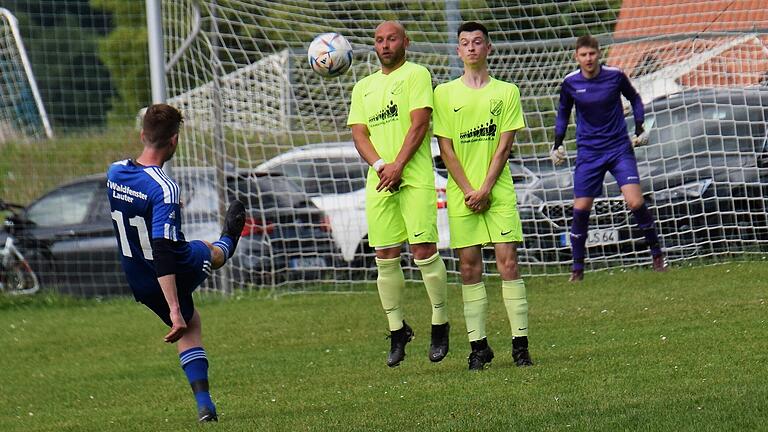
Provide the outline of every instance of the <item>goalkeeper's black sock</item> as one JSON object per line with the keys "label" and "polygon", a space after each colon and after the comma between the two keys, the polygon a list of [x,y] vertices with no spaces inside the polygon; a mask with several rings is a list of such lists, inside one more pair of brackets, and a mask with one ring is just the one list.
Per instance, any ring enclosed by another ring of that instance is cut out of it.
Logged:
{"label": "goalkeeper's black sock", "polygon": [[659,240],[653,216],[647,207],[645,203],[637,209],[631,210],[639,227],[643,233],[650,250],[652,256],[658,256],[662,254]]}
{"label": "goalkeeper's black sock", "polygon": [[573,220],[571,228],[570,237],[573,261],[573,270],[584,270],[584,261],[586,253],[586,244],[588,229],[590,211],[574,208],[573,213]]}

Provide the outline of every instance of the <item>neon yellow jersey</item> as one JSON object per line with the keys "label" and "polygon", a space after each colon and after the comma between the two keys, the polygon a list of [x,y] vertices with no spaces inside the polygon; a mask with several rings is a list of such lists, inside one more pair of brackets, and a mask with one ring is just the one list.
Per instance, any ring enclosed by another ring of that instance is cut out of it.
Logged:
{"label": "neon yellow jersey", "polygon": [[[406,61],[402,66],[386,75],[379,71],[362,79],[354,86],[347,125],[363,124],[368,127],[371,141],[378,154],[386,162],[394,161],[402,147],[406,135],[411,125],[410,112],[416,109],[425,108],[431,109],[433,105],[433,97],[431,77],[430,73],[425,67]],[[431,136],[426,134],[422,144],[404,168],[401,186],[427,187],[434,188],[434,176],[430,145]],[[367,186],[369,192],[374,191],[379,179],[375,171],[369,168]]]}
{"label": "neon yellow jersey", "polygon": [[[455,153],[470,183],[475,189],[480,187],[484,181],[494,154],[498,146],[501,133],[521,129],[525,126],[520,100],[519,90],[516,85],[491,78],[490,82],[481,89],[474,89],[466,86],[460,78],[437,86],[434,93],[434,135],[451,139]],[[505,165],[491,192],[490,199],[492,207],[516,206],[516,198],[509,166]],[[464,203],[464,194],[449,175],[447,194],[449,215],[457,216],[473,213]]]}

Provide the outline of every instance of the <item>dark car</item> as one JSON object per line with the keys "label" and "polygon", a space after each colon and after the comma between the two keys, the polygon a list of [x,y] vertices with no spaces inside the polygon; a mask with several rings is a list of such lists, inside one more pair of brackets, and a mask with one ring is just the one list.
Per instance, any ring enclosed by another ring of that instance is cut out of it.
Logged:
{"label": "dark car", "polygon": [[[646,105],[645,129],[649,131],[649,144],[635,149],[645,200],[655,216],[665,250],[671,256],[699,256],[766,245],[768,230],[766,216],[768,193],[768,139],[766,133],[768,114],[768,90],[764,88],[722,89],[692,89],[655,100]],[[529,188],[528,207],[521,210],[525,232],[537,237],[539,259],[546,261],[570,259],[569,236],[573,207],[572,170],[568,168],[553,169],[546,161],[529,160],[525,164],[535,169],[540,184]],[[595,200],[590,220],[589,260],[621,260],[625,262],[648,259],[647,246],[623,200],[620,190],[612,176],[607,175],[602,197]],[[635,130],[630,117],[628,130]]]}
{"label": "dark car", "polygon": [[[87,296],[123,294],[131,293],[121,269],[106,192],[106,175],[93,175],[61,186],[49,192],[28,206],[22,214],[23,223],[16,223],[15,234],[25,248],[23,252],[40,278],[43,287],[51,287],[61,292]],[[226,176],[227,201],[236,197],[244,201],[248,213],[243,234],[236,253],[230,261],[235,287],[247,283],[274,283],[287,279],[316,278],[323,269],[332,267],[337,251],[331,238],[327,218],[295,184],[280,176],[265,174]],[[187,239],[217,240],[220,232],[217,207],[220,202],[213,169],[203,168],[175,168],[173,174],[180,186],[184,220],[182,227]]]}

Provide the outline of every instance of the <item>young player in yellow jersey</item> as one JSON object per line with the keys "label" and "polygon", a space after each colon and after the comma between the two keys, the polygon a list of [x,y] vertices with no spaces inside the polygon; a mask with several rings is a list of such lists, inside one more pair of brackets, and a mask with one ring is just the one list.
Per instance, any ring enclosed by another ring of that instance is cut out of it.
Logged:
{"label": "young player in yellow jersey", "polygon": [[483,265],[481,248],[487,244],[493,244],[498,268],[502,279],[502,293],[512,331],[512,355],[516,366],[529,366],[533,364],[528,351],[528,310],[525,285],[518,272],[516,243],[522,241],[522,230],[508,160],[516,131],[525,127],[518,86],[491,78],[488,71],[487,60],[491,47],[487,29],[481,24],[467,21],[458,28],[458,54],[464,63],[463,77],[438,86],[434,92],[434,133],[438,138],[443,160],[450,174],[447,191],[451,246],[459,255],[465,318],[471,350],[468,361],[470,370],[481,370],[493,359],[494,354],[487,341],[485,327],[488,305],[486,289],[482,279]]}
{"label": "young player in yellow jersey", "polygon": [[414,336],[413,330],[404,322],[401,301],[405,280],[400,264],[402,244],[407,241],[422,275],[432,306],[432,334],[429,359],[434,362],[440,362],[448,352],[447,280],[445,264],[437,251],[437,226],[435,180],[428,133],[432,108],[432,83],[429,71],[422,66],[406,61],[405,54],[409,41],[402,24],[392,21],[385,21],[376,28],[374,42],[376,52],[381,64],[381,70],[362,79],[354,86],[348,121],[356,147],[360,154],[372,167],[368,172],[366,190],[366,210],[369,244],[376,249],[377,285],[382,305],[387,315],[391,338],[391,346],[387,361],[388,367],[398,366],[405,356],[405,346]]}

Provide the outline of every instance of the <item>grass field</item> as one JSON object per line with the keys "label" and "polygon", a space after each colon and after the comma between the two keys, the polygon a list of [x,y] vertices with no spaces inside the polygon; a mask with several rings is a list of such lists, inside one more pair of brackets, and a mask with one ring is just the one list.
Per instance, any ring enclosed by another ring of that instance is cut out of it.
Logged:
{"label": "grass field", "polygon": [[312,430],[517,431],[765,431],[768,417],[768,268],[764,260],[698,267],[676,267],[667,275],[642,270],[591,273],[583,284],[571,285],[562,278],[536,278],[528,281],[532,353],[536,366],[523,369],[513,367],[509,350],[509,331],[498,282],[488,283],[490,300],[489,340],[497,355],[490,369],[476,374],[466,371],[467,346],[458,287],[451,286],[452,345],[450,355],[439,365],[427,361],[429,308],[423,288],[413,284],[406,289],[406,314],[417,335],[402,366],[390,370],[384,364],[389,341],[385,339],[386,322],[374,290],[348,294],[248,295],[225,299],[210,295],[199,300],[211,366],[212,393],[220,409],[220,424],[197,426],[192,397],[173,348],[160,342],[165,329],[149,311],[127,299],[98,302],[46,297],[0,299],[0,344],[3,348],[0,406],[0,431],[152,431],[163,430],[280,431]]}

